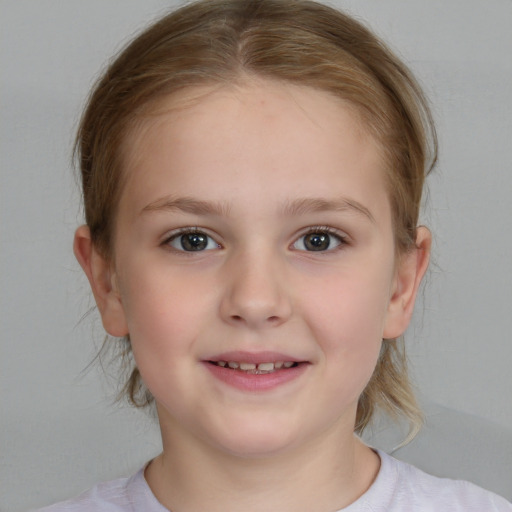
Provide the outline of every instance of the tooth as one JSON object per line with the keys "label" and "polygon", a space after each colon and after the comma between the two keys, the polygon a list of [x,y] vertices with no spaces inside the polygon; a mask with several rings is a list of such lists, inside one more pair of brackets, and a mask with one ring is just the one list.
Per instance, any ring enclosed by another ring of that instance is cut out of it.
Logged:
{"label": "tooth", "polygon": [[280,361],[279,362],[275,362],[274,364],[274,368],[277,369],[278,369],[282,368],[284,363]]}
{"label": "tooth", "polygon": [[224,367],[228,364],[224,361],[217,361],[217,363],[215,363],[219,366]]}
{"label": "tooth", "polygon": [[228,361],[228,366],[233,369],[237,369],[239,368],[239,364],[236,362],[230,361],[229,363]]}
{"label": "tooth", "polygon": [[258,366],[258,370],[263,371],[273,371],[274,369],[274,363],[270,362],[268,363],[260,363]]}
{"label": "tooth", "polygon": [[283,364],[285,368],[289,368],[293,366],[294,363],[292,362],[284,362]]}
{"label": "tooth", "polygon": [[240,363],[239,367],[240,367],[241,370],[254,370],[256,369],[256,365],[252,363]]}

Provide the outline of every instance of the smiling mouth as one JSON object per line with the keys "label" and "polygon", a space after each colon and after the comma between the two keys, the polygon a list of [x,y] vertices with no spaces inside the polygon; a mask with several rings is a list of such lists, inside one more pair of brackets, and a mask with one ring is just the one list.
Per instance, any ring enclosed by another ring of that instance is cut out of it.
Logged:
{"label": "smiling mouth", "polygon": [[267,374],[275,372],[279,370],[284,370],[296,367],[301,363],[289,361],[284,361],[255,363],[231,361],[221,361],[209,361],[209,363],[230,370],[252,374],[259,375]]}

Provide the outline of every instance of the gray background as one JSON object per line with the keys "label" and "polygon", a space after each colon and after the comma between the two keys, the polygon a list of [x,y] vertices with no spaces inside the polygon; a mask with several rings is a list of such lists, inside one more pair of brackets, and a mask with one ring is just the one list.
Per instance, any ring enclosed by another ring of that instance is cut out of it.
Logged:
{"label": "gray background", "polygon": [[[154,422],[144,414],[111,404],[112,389],[99,370],[83,371],[103,338],[95,313],[79,321],[92,304],[87,285],[71,253],[72,231],[81,221],[78,193],[69,163],[73,134],[84,98],[103,64],[132,34],[176,3],[159,0],[21,0],[1,1],[1,192],[0,309],[1,313],[0,394],[0,510],[16,512],[68,497],[100,480],[131,473],[159,450],[159,438]],[[512,339],[512,28],[512,2],[508,0],[353,0],[333,2],[363,19],[388,41],[417,73],[433,103],[441,142],[440,166],[430,180],[430,195],[424,219],[435,233],[434,259],[423,299],[407,337],[414,374],[428,417],[426,430],[408,447],[395,454],[437,474],[470,479],[512,499]],[[381,423],[370,434],[371,441],[390,450],[399,438],[399,432]]]}

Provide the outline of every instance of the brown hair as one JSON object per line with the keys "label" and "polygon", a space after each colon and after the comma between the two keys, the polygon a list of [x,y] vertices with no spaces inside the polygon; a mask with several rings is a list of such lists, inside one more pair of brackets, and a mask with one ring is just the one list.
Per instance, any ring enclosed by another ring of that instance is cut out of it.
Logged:
{"label": "brown hair", "polygon": [[[93,89],[78,130],[75,151],[81,172],[86,222],[96,247],[107,259],[113,256],[112,238],[117,207],[123,188],[122,149],[127,134],[164,97],[191,86],[232,84],[247,76],[255,76],[307,86],[329,92],[354,106],[368,131],[379,142],[383,152],[393,217],[397,255],[414,247],[424,178],[435,163],[437,150],[436,136],[429,108],[419,86],[406,67],[367,29],[349,16],[324,5],[308,0],[203,0],[183,7],[156,22],[130,43],[110,65]],[[359,399],[355,431],[362,432],[379,406],[392,415],[404,414],[416,429],[422,420],[407,375],[405,354],[402,340],[385,340],[375,373]],[[133,404],[143,407],[152,401],[131,358],[129,337],[125,340],[125,353],[131,360],[131,374],[124,389]]]}

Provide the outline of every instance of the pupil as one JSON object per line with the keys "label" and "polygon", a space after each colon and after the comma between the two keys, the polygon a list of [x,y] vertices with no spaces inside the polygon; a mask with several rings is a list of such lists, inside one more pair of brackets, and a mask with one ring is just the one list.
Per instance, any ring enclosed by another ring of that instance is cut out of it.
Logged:
{"label": "pupil", "polygon": [[330,235],[318,233],[314,233],[306,236],[305,241],[305,245],[307,249],[313,251],[317,251],[326,250],[329,246],[330,243],[329,236]]}
{"label": "pupil", "polygon": [[189,233],[181,237],[181,241],[183,248],[187,251],[197,251],[205,249],[207,245],[207,236],[203,234],[199,233]]}

